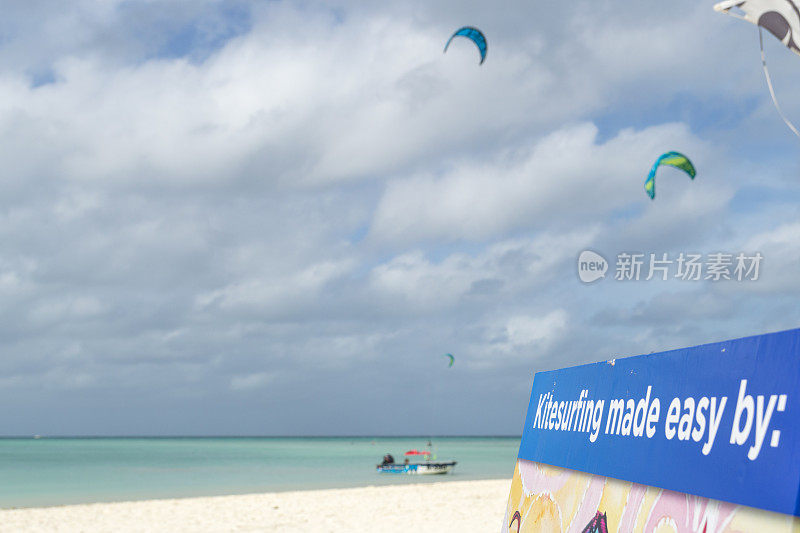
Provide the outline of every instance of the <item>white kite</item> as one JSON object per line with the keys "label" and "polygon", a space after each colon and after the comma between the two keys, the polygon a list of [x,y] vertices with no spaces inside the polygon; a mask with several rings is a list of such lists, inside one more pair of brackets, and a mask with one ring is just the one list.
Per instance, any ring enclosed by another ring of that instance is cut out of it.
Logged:
{"label": "white kite", "polygon": [[792,51],[800,55],[800,0],[727,0],[715,4],[714,9],[719,12],[725,13],[758,25],[761,48],[762,65],[773,102],[781,117],[790,129],[800,138],[800,132],[785,115],[778,104],[774,91],[765,58],[761,28],[765,29],[771,33]]}

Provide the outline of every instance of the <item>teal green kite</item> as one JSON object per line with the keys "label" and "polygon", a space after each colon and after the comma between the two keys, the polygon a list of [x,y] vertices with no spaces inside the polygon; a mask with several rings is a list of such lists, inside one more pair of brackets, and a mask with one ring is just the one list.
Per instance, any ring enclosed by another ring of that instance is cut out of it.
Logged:
{"label": "teal green kite", "polygon": [[696,173],[695,168],[691,161],[684,155],[678,152],[671,151],[663,154],[658,158],[652,168],[644,185],[645,190],[652,200],[655,198],[655,178],[657,170],[661,165],[665,165],[675,167],[680,169],[687,173],[691,179],[695,179]]}
{"label": "teal green kite", "polygon": [[443,355],[449,358],[449,361],[448,368],[453,366],[454,362],[455,359],[453,355],[449,353],[447,353]]}

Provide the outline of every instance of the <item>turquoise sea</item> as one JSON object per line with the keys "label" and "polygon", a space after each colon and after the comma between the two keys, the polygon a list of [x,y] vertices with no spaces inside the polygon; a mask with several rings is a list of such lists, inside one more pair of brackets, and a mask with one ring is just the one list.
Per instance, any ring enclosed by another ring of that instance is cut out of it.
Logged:
{"label": "turquoise sea", "polygon": [[440,460],[452,458],[459,462],[453,474],[439,476],[414,476],[377,474],[374,467],[388,451],[400,462],[404,452],[413,448],[424,449],[428,438],[337,437],[329,438],[0,438],[0,504],[1,508],[57,505],[75,503],[215,495],[391,484],[502,478],[511,478],[520,441],[518,437],[442,437],[433,439],[434,451]]}

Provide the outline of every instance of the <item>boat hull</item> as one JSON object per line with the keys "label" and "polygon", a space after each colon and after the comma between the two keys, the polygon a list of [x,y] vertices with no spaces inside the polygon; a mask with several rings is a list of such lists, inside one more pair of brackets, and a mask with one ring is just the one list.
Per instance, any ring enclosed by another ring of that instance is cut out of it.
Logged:
{"label": "boat hull", "polygon": [[457,463],[454,461],[452,462],[405,464],[397,464],[377,465],[377,473],[396,474],[419,475],[437,475],[449,473]]}

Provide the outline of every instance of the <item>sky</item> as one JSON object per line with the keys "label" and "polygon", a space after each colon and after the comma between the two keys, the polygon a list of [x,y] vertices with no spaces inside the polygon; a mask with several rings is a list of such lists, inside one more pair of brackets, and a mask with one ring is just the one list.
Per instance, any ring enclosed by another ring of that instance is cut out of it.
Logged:
{"label": "sky", "polygon": [[[0,23],[0,318],[0,435],[520,435],[534,372],[798,327],[800,287],[800,145],[777,116],[763,80],[756,27],[712,11],[713,1],[637,2],[364,2],[128,1],[7,2]],[[727,253],[762,254],[758,280],[614,280],[615,262],[622,252],[663,255]],[[800,122],[800,59],[769,35],[765,45],[776,91],[786,114]],[[669,149],[688,154],[699,171],[694,182],[675,169],[660,169],[654,202],[641,187],[654,159]],[[584,284],[577,275],[577,257],[592,249],[611,263],[606,278]],[[484,65],[469,40],[457,39],[441,53],[449,34],[465,24],[480,27],[490,43]]]}

